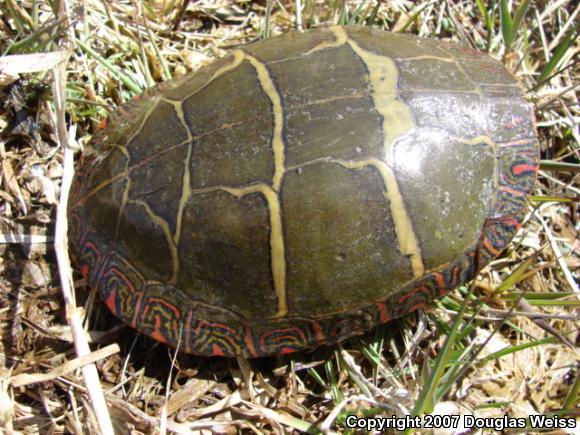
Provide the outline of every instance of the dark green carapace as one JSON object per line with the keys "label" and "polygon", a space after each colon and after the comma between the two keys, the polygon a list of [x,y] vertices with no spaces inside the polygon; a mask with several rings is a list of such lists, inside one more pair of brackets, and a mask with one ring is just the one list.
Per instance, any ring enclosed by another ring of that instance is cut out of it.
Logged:
{"label": "dark green carapace", "polygon": [[189,352],[205,355],[256,356],[291,352],[324,343],[333,343],[419,308],[469,279],[503,250],[519,227],[537,172],[538,148],[531,106],[525,102],[513,77],[498,62],[483,54],[446,42],[414,38],[361,27],[333,27],[280,36],[250,44],[184,78],[171,82],[131,105],[93,138],[96,152],[80,163],[70,205],[71,236],[80,268],[117,316],[149,336]]}

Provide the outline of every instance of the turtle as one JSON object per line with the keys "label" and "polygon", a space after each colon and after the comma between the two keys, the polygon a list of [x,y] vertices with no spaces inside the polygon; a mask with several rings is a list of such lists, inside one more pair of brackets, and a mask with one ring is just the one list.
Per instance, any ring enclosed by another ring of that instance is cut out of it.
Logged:
{"label": "turtle", "polygon": [[255,357],[285,354],[340,341],[428,305],[436,298],[469,281],[507,246],[523,221],[538,170],[539,148],[532,105],[525,100],[519,84],[500,62],[484,54],[449,41],[419,38],[361,26],[335,26],[285,34],[248,44],[186,76],[165,83],[112,116],[110,123],[93,136],[93,150],[79,160],[69,203],[70,239],[77,266],[114,314],[136,330],[187,353],[206,356]]}

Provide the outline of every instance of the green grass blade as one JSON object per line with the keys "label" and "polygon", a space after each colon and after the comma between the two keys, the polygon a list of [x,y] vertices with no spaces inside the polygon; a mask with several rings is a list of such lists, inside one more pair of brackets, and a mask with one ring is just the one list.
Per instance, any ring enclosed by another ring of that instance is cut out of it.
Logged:
{"label": "green grass blade", "polygon": [[580,164],[569,163],[551,160],[540,160],[540,170],[549,170],[559,172],[565,172],[580,173]]}
{"label": "green grass blade", "polygon": [[530,0],[523,0],[516,9],[514,16],[512,26],[513,24],[514,37],[518,31],[523,20],[529,8],[530,4]]}
{"label": "green grass blade", "polygon": [[102,57],[97,53],[89,46],[78,39],[75,39],[75,43],[85,52],[89,55],[94,58],[106,68],[110,71],[129,89],[136,94],[141,94],[143,90],[140,86],[133,81],[125,74],[119,69]]}
{"label": "green grass blade", "polygon": [[[464,302],[461,307],[454,321],[441,350],[435,362],[431,376],[427,379],[419,397],[412,412],[412,416],[419,416],[431,412],[435,404],[434,401],[435,396],[446,368],[454,352],[454,347],[458,336],[459,330],[467,308],[469,298],[465,298]],[[408,434],[411,429],[409,429],[403,433]],[[473,290],[474,285],[470,290],[470,295]]]}
{"label": "green grass blade", "polygon": [[405,33],[406,31],[410,26],[412,24],[415,22],[420,14],[428,5],[428,3],[424,3],[407,21],[397,32],[398,33]]}
{"label": "green grass blade", "polygon": [[493,12],[495,7],[495,2],[492,2],[491,7],[491,12],[487,9],[485,4],[484,4],[483,0],[475,0],[480,13],[484,20],[489,35],[492,35],[494,30],[493,16]]}
{"label": "green grass blade", "polygon": [[580,372],[577,372],[575,381],[566,398],[564,404],[564,409],[572,410],[577,407],[580,402]]}
{"label": "green grass blade", "polygon": [[336,403],[341,403],[344,399],[339,387],[333,361],[332,359],[328,359],[324,365],[327,377],[329,381],[331,391],[334,399]]}
{"label": "green grass blade", "polygon": [[507,0],[500,0],[500,20],[503,40],[507,50],[509,50],[514,39],[514,35],[513,22],[510,12],[508,2]]}
{"label": "green grass blade", "polygon": [[361,14],[362,10],[362,9],[366,4],[366,0],[363,0],[355,10],[351,17],[347,20],[347,25],[350,25],[355,24],[360,21],[357,21]]}
{"label": "green grass blade", "polygon": [[545,344],[554,343],[558,343],[558,338],[551,336],[545,338],[532,341],[517,345],[507,346],[493,353],[488,355],[477,362],[479,366],[483,365],[488,362],[526,349],[531,348]]}
{"label": "green grass blade", "polygon": [[501,285],[497,287],[496,292],[497,294],[505,292],[508,289],[514,287],[518,283],[522,281],[525,274],[527,270],[532,263],[537,260],[538,252],[528,258],[519,266],[503,281]]}
{"label": "green grass blade", "polygon": [[578,37],[577,26],[571,30],[555,49],[553,55],[548,62],[544,67],[538,78],[536,88],[541,86],[551,75],[553,71],[557,68],[561,61],[564,56]]}
{"label": "green grass blade", "polygon": [[375,23],[377,20],[379,9],[381,5],[381,2],[377,2],[368,18],[368,24],[371,25],[375,24]]}
{"label": "green grass blade", "polygon": [[528,198],[533,202],[538,203],[553,202],[566,203],[570,203],[580,200],[578,199],[562,197],[552,196],[533,195]]}
{"label": "green grass blade", "polygon": [[308,374],[313,378],[315,382],[319,384],[322,388],[326,389],[327,388],[327,384],[326,383],[317,371],[316,369],[311,367],[307,369]]}
{"label": "green grass blade", "polygon": [[268,39],[270,36],[270,24],[272,5],[272,0],[267,0],[266,4],[266,8],[264,22],[264,27],[262,32],[261,33],[260,38],[263,39]]}

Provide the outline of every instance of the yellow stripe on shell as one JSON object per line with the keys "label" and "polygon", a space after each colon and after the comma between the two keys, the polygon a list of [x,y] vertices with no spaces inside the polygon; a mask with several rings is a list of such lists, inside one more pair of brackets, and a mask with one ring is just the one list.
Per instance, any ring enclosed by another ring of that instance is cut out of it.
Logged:
{"label": "yellow stripe on shell", "polygon": [[[410,218],[404,203],[403,197],[394,173],[391,168],[393,164],[393,145],[396,139],[412,131],[416,127],[410,108],[402,101],[398,99],[397,82],[398,74],[397,67],[393,60],[384,56],[373,53],[362,48],[352,40],[348,40],[348,44],[364,63],[369,73],[369,78],[372,90],[372,97],[377,111],[383,118],[383,144],[385,153],[384,158],[386,163],[377,163],[377,168],[381,173],[385,183],[400,250],[403,255],[409,256],[414,276],[419,277],[423,275],[425,270],[419,243]],[[381,162],[377,158],[375,162]]]}

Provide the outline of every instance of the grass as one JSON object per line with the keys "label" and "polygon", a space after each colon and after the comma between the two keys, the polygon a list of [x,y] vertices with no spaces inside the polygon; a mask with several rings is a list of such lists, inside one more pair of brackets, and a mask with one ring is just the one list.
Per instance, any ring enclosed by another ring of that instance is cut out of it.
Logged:
{"label": "grass", "polygon": [[[299,14],[294,1],[256,3],[159,1],[62,2],[69,14],[53,10],[50,3],[5,1],[0,8],[0,52],[6,55],[70,50],[66,87],[66,104],[60,112],[51,92],[39,85],[54,82],[49,68],[22,75],[20,82],[0,71],[0,131],[2,246],[0,309],[0,426],[4,432],[97,432],[104,415],[94,413],[92,389],[103,390],[114,426],[120,431],[187,433],[195,431],[277,433],[285,432],[356,433],[346,425],[348,415],[377,416],[469,413],[481,416],[577,415],[579,402],[578,301],[580,254],[578,218],[580,145],[578,91],[578,7],[571,1],[522,1],[318,2],[302,0]],[[307,28],[332,23],[368,25],[399,32],[460,41],[503,61],[527,90],[527,98],[535,104],[543,162],[525,225],[509,247],[468,286],[458,288],[424,312],[411,314],[334,348],[321,348],[309,353],[250,361],[201,358],[177,354],[121,325],[75,274],[77,313],[89,335],[92,350],[102,349],[78,359],[62,299],[51,237],[54,232],[56,199],[63,171],[63,154],[56,137],[67,134],[72,147],[88,146],[91,134],[110,111],[164,79],[179,77],[246,42],[303,27]],[[79,369],[88,362],[96,364],[99,386],[95,387]]]}

